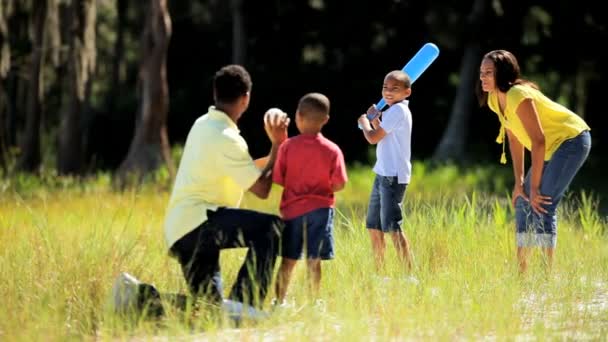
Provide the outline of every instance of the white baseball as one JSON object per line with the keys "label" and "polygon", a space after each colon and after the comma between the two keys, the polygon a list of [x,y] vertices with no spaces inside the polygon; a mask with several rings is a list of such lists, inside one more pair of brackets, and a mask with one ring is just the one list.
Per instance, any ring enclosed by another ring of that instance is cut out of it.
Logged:
{"label": "white baseball", "polygon": [[278,108],[269,108],[264,115],[264,121],[265,125],[277,126],[281,123],[285,121],[287,117],[287,114],[280,109]]}

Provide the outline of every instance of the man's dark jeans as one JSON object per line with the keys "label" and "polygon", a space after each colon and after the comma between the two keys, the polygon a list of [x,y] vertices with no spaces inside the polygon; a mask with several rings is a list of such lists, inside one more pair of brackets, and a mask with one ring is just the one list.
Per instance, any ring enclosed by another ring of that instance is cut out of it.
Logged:
{"label": "man's dark jeans", "polygon": [[226,208],[221,207],[216,211],[207,211],[208,219],[198,227],[177,241],[171,248],[171,252],[178,259],[191,292],[197,296],[203,296],[212,302],[221,303],[223,297],[219,258],[221,249],[246,247],[248,251],[229,296],[230,299],[246,303],[255,307],[261,307],[265,298],[272,280],[274,266],[277,258],[280,237],[284,227],[284,223],[278,216],[249,210]]}

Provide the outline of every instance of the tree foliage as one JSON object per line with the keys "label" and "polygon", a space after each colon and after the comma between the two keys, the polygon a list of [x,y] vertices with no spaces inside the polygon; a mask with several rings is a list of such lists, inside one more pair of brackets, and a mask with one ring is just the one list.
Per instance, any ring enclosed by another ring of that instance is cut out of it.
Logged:
{"label": "tree foliage", "polygon": [[[605,120],[601,107],[601,79],[608,72],[603,62],[608,52],[597,48],[597,42],[606,41],[608,20],[595,2],[478,0],[474,2],[382,0],[370,1],[302,0],[263,2],[240,0],[223,0],[168,1],[167,12],[171,23],[165,43],[159,43],[150,28],[154,12],[145,10],[157,1],[131,2],[124,0],[29,0],[21,1],[7,0],[0,2],[0,158],[1,165],[7,169],[8,158],[17,156],[19,169],[36,171],[43,160],[56,160],[54,167],[66,173],[132,169],[153,170],[169,159],[166,145],[183,143],[193,121],[212,103],[211,78],[218,67],[235,61],[250,69],[254,85],[250,108],[239,124],[255,158],[265,153],[270,145],[261,125],[261,115],[268,107],[280,107],[293,115],[297,100],[308,91],[326,92],[332,102],[331,118],[323,133],[343,147],[347,161],[368,161],[368,146],[357,129],[356,117],[379,99],[382,79],[389,70],[401,68],[425,42],[435,42],[441,49],[440,57],[414,85],[410,105],[414,116],[413,157],[419,159],[435,156],[441,159],[494,160],[499,147],[492,144],[497,127],[494,116],[472,103],[473,85],[482,53],[497,48],[511,49],[519,58],[525,76],[538,82],[545,92],[585,117],[595,132],[592,159],[599,159]],[[152,142],[150,136],[140,132],[147,111],[160,113],[161,119],[146,127],[162,127],[154,143],[154,158],[143,158],[142,141]],[[167,67],[153,79],[145,76],[152,57]],[[80,9],[81,16],[70,16],[68,8]],[[147,160],[146,167],[135,166],[134,159]],[[87,3],[94,4],[94,12],[81,11]],[[61,162],[80,155],[68,168]],[[166,43],[164,55],[154,48]]]}

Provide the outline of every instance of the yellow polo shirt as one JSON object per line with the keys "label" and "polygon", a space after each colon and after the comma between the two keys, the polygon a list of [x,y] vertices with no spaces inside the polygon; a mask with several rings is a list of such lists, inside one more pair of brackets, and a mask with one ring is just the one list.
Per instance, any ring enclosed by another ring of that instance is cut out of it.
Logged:
{"label": "yellow polo shirt", "polygon": [[207,220],[207,210],[215,210],[219,207],[239,207],[243,192],[250,188],[260,176],[261,172],[255,165],[249,153],[247,144],[241,135],[237,125],[223,112],[211,106],[208,113],[198,118],[193,125],[187,138],[166,213],[164,228],[166,243],[169,248],[178,240]]}
{"label": "yellow polo shirt", "polygon": [[547,97],[540,91],[530,86],[524,85],[515,85],[507,91],[507,101],[504,116],[499,113],[501,113],[498,101],[498,96],[496,92],[490,92],[488,95],[488,107],[497,114],[501,124],[499,135],[496,141],[503,144],[503,154],[501,158],[501,163],[506,163],[506,159],[504,150],[505,136],[505,129],[510,130],[523,146],[531,151],[531,140],[526,131],[516,111],[521,102],[525,99],[533,99],[545,137],[545,161],[550,160],[553,154],[564,141],[575,137],[585,130],[591,130],[582,118],[562,105],[553,101]]}

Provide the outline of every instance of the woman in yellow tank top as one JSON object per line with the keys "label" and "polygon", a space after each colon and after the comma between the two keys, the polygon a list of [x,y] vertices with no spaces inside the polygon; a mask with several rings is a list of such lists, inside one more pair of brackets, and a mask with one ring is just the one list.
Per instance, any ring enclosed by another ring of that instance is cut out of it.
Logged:
{"label": "woman in yellow tank top", "polygon": [[[557,240],[557,223],[556,208],[574,177],[587,158],[591,147],[590,129],[583,119],[565,107],[545,96],[535,83],[521,78],[519,65],[515,56],[507,50],[493,50],[484,55],[480,67],[480,81],[476,90],[481,106],[486,105],[496,113],[501,124],[497,142],[503,144],[502,164],[506,163],[505,148],[505,134],[508,139],[515,180],[511,199],[516,211],[517,253],[520,272],[526,272],[529,247],[538,246],[542,247],[545,253],[547,264],[550,268],[552,262]],[[531,152],[531,166],[524,178],[525,148]]]}

